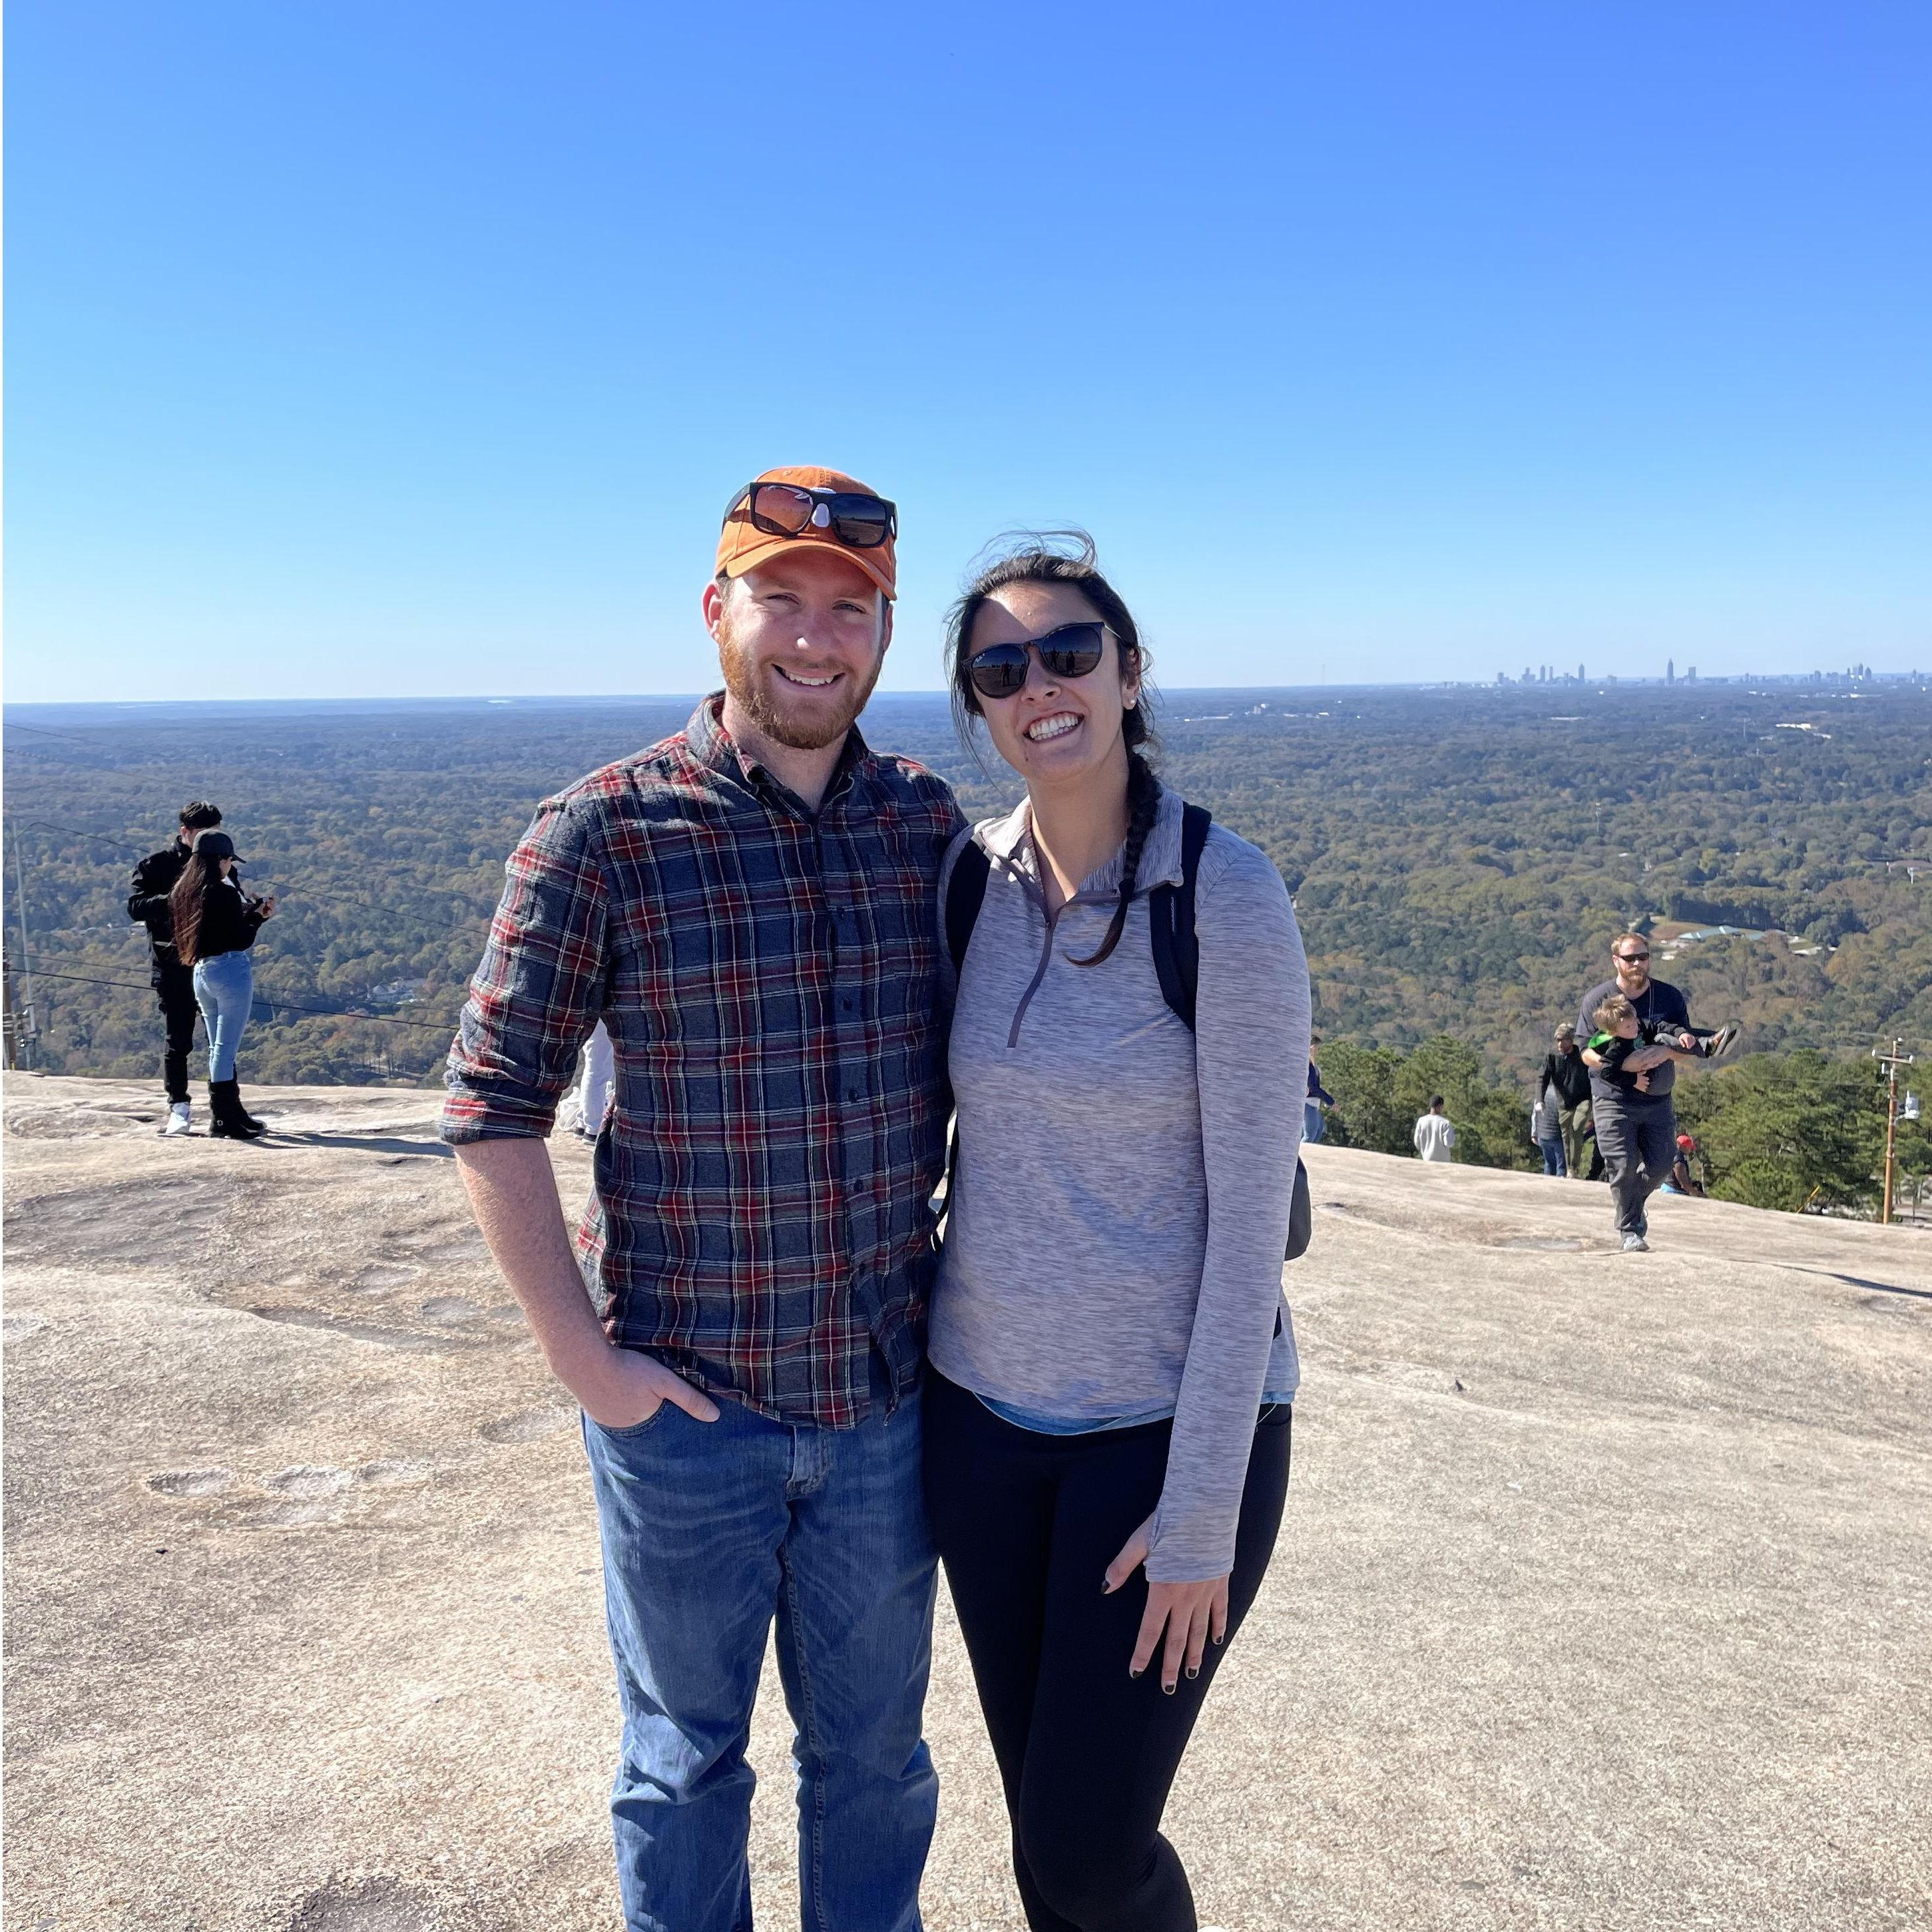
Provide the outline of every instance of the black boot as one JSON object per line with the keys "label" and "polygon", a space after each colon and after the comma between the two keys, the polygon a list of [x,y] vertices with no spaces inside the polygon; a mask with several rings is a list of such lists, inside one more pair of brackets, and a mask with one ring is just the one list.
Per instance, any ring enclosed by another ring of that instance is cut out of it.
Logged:
{"label": "black boot", "polygon": [[212,1118],[211,1138],[255,1138],[268,1132],[266,1124],[247,1114],[241,1104],[237,1081],[209,1082],[209,1095]]}

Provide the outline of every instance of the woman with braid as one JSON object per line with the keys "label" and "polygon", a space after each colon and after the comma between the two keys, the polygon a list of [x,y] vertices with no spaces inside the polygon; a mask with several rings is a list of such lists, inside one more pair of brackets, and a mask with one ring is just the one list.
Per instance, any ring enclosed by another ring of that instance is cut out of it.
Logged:
{"label": "woman with braid", "polygon": [[[1132,618],[1078,532],[1030,542],[978,574],[951,614],[948,648],[956,716],[968,741],[980,724],[1028,791],[1015,812],[963,832],[947,854],[940,892],[946,956],[959,962],[950,1056],[958,1135],[944,1250],[931,1315],[925,1446],[928,1504],[1006,1790],[1019,1892],[1033,1932],[1194,1932],[1197,1921],[1186,1871],[1158,1828],[1168,1793],[1215,1672],[1263,1580],[1286,1500],[1297,1360],[1280,1282],[1309,1060],[1310,990],[1298,928],[1283,882],[1264,854],[1217,825],[1194,848],[1192,1028],[1157,967],[1151,920],[1167,919],[1190,870],[1181,801],[1149,765],[1148,658]],[[956,873],[984,885],[967,926]]]}

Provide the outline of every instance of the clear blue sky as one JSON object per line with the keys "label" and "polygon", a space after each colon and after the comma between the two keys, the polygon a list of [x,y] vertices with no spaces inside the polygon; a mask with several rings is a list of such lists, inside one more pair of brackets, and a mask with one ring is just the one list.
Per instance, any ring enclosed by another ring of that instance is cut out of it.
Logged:
{"label": "clear blue sky", "polygon": [[1932,663],[1932,10],[1896,4],[1448,4],[680,8],[644,4],[20,0],[9,10],[9,697],[16,699],[692,691],[716,670],[696,608],[727,494],[770,463],[838,464],[901,502],[903,596],[888,687],[936,687],[939,614],[974,550],[1015,523],[1082,521],[1143,621],[1169,686],[1480,676],[1544,660],[1637,673]]}

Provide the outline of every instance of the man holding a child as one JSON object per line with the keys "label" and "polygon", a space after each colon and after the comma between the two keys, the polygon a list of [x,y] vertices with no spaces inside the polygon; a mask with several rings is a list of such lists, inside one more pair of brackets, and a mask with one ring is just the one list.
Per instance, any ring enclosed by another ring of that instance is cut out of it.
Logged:
{"label": "man holding a child", "polygon": [[1714,1057],[1726,1050],[1737,1036],[1735,1025],[1712,1031],[1691,1028],[1685,997],[1676,986],[1651,978],[1649,943],[1642,933],[1630,932],[1618,934],[1611,949],[1615,977],[1594,986],[1582,1000],[1577,1032],[1592,1042],[1582,1055],[1591,1070],[1591,1113],[1613,1202],[1616,1226],[1624,1252],[1648,1251],[1647,1198],[1670,1179],[1677,1155],[1677,1128],[1671,1096],[1677,1059]]}

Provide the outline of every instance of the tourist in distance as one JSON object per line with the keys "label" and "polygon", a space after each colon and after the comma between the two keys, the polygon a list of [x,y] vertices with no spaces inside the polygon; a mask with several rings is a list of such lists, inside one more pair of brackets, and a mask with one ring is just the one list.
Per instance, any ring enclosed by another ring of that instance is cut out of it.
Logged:
{"label": "tourist in distance", "polygon": [[1302,1138],[1304,1144],[1311,1144],[1322,1140],[1325,1130],[1324,1108],[1335,1105],[1334,1099],[1323,1084],[1312,1054],[1320,1043],[1320,1035],[1312,1035]]}
{"label": "tourist in distance", "polygon": [[221,813],[213,804],[194,800],[181,809],[177,835],[170,845],[144,858],[134,868],[127,908],[130,918],[144,925],[148,934],[152,985],[163,1018],[165,1040],[162,1072],[170,1114],[160,1132],[166,1137],[184,1136],[192,1130],[188,1066],[200,1006],[196,996],[192,968],[182,962],[174,944],[169,896],[188,861],[196,833],[220,825]]}
{"label": "tourist in distance", "polygon": [[[1629,1003],[1634,1019],[1655,1036],[1618,1057],[1620,1064],[1613,1069],[1628,1084],[1607,1077],[1600,1055],[1586,1048],[1583,1056],[1592,1072],[1593,1124],[1612,1197],[1616,1226],[1624,1252],[1648,1251],[1647,1198],[1669,1178],[1676,1156],[1676,1125],[1671,1097],[1677,1058],[1717,1057],[1735,1042],[1738,1030],[1734,1024],[1712,1030],[1692,1028],[1684,997],[1675,986],[1651,977],[1649,942],[1639,932],[1619,934],[1611,950],[1614,977],[1594,987],[1583,997],[1577,1030],[1587,1036],[1596,1030],[1595,1016],[1606,999],[1617,994]],[[1639,1074],[1648,1076],[1640,1091],[1634,1084]]]}
{"label": "tourist in distance", "polygon": [[1684,1196],[1703,1198],[1706,1192],[1705,1183],[1694,1165],[1698,1151],[1694,1138],[1686,1132],[1678,1135],[1671,1177],[1664,1184],[1664,1191]]}
{"label": "tourist in distance", "polygon": [[224,831],[201,830],[170,895],[170,921],[178,956],[192,971],[192,982],[208,1039],[208,1087],[212,1137],[249,1138],[267,1133],[266,1124],[247,1112],[240,1099],[236,1054],[253,1006],[252,951],[262,926],[275,912],[275,896],[255,898],[244,892],[236,874],[238,863],[233,841]]}
{"label": "tourist in distance", "polygon": [[1588,1178],[1592,1165],[1590,1073],[1578,1046],[1576,1026],[1566,1020],[1556,1028],[1553,1050],[1546,1056],[1538,1081],[1538,1099],[1554,1106],[1562,1139],[1564,1172],[1576,1178]]}
{"label": "tourist in distance", "polygon": [[1545,1177],[1562,1178],[1567,1171],[1557,1098],[1547,1089],[1532,1102],[1530,1111],[1530,1137],[1542,1158]]}
{"label": "tourist in distance", "polygon": [[565,1114],[573,1131],[580,1138],[594,1143],[601,1132],[608,1113],[614,1077],[614,1056],[608,1026],[601,1018],[584,1046],[578,1078]]}
{"label": "tourist in distance", "polygon": [[1444,1096],[1438,1094],[1432,1097],[1427,1112],[1418,1117],[1412,1131],[1412,1142],[1420,1159],[1429,1162],[1451,1162],[1456,1139],[1455,1129],[1446,1115]]}
{"label": "tourist in distance", "polygon": [[[1186,1873],[1159,1828],[1168,1794],[1215,1671],[1263,1580],[1286,1498],[1297,1362],[1280,1282],[1309,1060],[1310,986],[1293,909],[1273,862],[1158,782],[1148,763],[1148,660],[1132,618],[1077,533],[1067,542],[1030,542],[979,573],[951,614],[948,671],[963,735],[982,720],[997,752],[1026,781],[1025,802],[955,842],[940,898],[941,926],[959,968],[949,1060],[958,1110],[955,1177],[932,1312],[926,1420],[927,1497],[1006,1796],[1018,1891],[1034,1932],[1192,1932],[1196,1922]],[[1174,944],[1156,962],[1152,916],[1182,926],[1192,877],[1193,980]]]}
{"label": "tourist in distance", "polygon": [[[480,1226],[552,1370],[579,1402],[602,1542],[609,1630],[624,1722],[611,1802],[622,1904],[633,1932],[739,1932],[750,1924],[748,1732],[764,1650],[775,1618],[780,1672],[796,1732],[802,1921],[807,1932],[912,1932],[938,1790],[921,1730],[937,1569],[920,1492],[921,1349],[949,1109],[932,905],[942,856],[962,820],[948,788],[920,766],[872,752],[854,728],[891,641],[896,512],[860,482],[826,469],[770,470],[730,499],[703,607],[724,682],[674,737],[597,771],[544,803],[517,850],[451,1058],[442,1137],[453,1144]],[[616,1097],[574,1254],[544,1142],[584,1042],[602,1019],[615,1052]]]}

